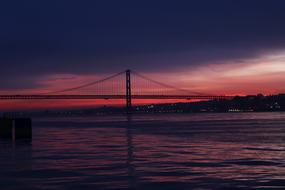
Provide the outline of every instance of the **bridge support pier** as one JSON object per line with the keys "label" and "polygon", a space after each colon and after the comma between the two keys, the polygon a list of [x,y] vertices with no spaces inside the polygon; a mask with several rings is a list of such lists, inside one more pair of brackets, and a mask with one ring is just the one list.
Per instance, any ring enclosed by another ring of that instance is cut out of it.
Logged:
{"label": "bridge support pier", "polygon": [[126,70],[126,109],[127,113],[131,113],[132,109],[132,103],[131,88],[131,72],[130,70]]}

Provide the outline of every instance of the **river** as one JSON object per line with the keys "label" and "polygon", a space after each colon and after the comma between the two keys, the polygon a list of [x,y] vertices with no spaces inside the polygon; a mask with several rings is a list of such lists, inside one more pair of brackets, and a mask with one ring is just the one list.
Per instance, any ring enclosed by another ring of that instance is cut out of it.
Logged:
{"label": "river", "polygon": [[37,189],[43,190],[116,189],[215,189],[285,189],[285,113],[224,113],[132,115],[128,117],[121,115],[113,116],[33,118],[33,141],[18,141],[0,140],[0,189],[7,190]]}

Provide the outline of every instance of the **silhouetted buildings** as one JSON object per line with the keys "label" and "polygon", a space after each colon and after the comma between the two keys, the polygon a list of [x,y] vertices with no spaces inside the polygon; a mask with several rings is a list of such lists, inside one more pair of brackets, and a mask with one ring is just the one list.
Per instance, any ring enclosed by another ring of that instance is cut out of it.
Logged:
{"label": "silhouetted buildings", "polygon": [[135,112],[156,112],[163,113],[167,112],[176,113],[199,112],[255,112],[278,111],[285,111],[285,94],[274,95],[268,96],[264,96],[261,94],[256,95],[242,96],[237,96],[230,100],[214,100],[197,102],[183,103],[164,104],[152,105],[138,106],[135,108]]}

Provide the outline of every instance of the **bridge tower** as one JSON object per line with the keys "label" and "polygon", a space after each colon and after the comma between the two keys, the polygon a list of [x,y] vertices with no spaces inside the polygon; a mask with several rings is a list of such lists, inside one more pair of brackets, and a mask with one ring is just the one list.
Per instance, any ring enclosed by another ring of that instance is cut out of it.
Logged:
{"label": "bridge tower", "polygon": [[126,70],[126,109],[127,113],[130,113],[132,109],[132,103],[131,88],[131,70],[127,69],[129,70]]}

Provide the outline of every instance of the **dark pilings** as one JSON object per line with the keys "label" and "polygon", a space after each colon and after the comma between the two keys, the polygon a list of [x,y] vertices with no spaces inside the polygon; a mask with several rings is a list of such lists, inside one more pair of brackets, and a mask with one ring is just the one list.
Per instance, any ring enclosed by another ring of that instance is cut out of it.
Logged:
{"label": "dark pilings", "polygon": [[15,139],[31,139],[32,137],[32,122],[30,118],[17,118],[19,119],[15,119]]}
{"label": "dark pilings", "polygon": [[12,140],[13,134],[12,136],[13,128],[13,121],[12,119],[4,118],[0,118],[0,137],[3,138],[11,138]]}

